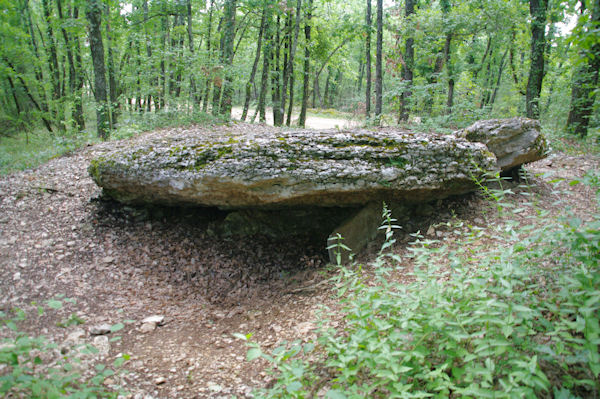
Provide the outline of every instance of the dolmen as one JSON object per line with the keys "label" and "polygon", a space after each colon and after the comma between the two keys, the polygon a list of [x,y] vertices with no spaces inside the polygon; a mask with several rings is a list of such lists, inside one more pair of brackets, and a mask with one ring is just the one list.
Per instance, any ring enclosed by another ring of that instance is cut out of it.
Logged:
{"label": "dolmen", "polygon": [[[501,171],[510,172],[524,164],[546,157],[548,148],[537,121],[524,118],[483,120],[453,134],[416,133],[390,129],[329,131],[301,130],[275,130],[260,132],[230,129],[226,132],[199,132],[194,129],[183,130],[168,136],[152,137],[107,153],[92,160],[88,172],[106,195],[125,204],[155,204],[179,207],[184,206],[216,207],[227,210],[240,210],[246,214],[267,211],[283,212],[309,208],[350,208],[356,211],[329,234],[329,245],[333,247],[338,233],[344,237],[344,244],[356,253],[371,239],[381,221],[381,204],[427,202],[474,191],[485,176]],[[335,248],[330,251],[330,260],[337,261]],[[346,250],[341,259],[349,259]]]}

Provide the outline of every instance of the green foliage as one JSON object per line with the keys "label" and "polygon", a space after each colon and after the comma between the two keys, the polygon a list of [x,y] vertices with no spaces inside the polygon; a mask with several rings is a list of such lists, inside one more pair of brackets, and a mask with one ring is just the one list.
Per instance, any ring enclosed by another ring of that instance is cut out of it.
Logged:
{"label": "green foliage", "polygon": [[[0,343],[0,396],[38,398],[42,399],[63,398],[116,398],[120,393],[109,389],[103,385],[104,381],[115,374],[115,370],[121,368],[124,362],[130,358],[127,354],[116,359],[111,368],[99,364],[95,366],[96,374],[89,378],[84,378],[77,370],[77,366],[81,361],[81,356],[96,353],[97,349],[90,345],[74,348],[75,354],[70,356],[62,355],[56,358],[57,345],[42,336],[33,337],[19,330],[18,324],[26,320],[25,312],[19,309],[14,309],[11,315],[0,311],[0,324],[10,330],[11,338],[3,338]],[[47,307],[54,310],[62,308],[64,302],[71,301],[67,298],[59,297],[46,302]],[[38,310],[38,315],[44,314],[44,308],[40,306]]]}
{"label": "green foliage", "polygon": [[[337,279],[338,293],[345,308],[343,329],[322,328],[316,343],[283,345],[271,355],[266,354],[254,343],[249,344],[248,360],[260,357],[272,363],[276,381],[272,388],[261,391],[260,397],[299,398],[312,397],[318,392],[332,398],[392,398],[445,397],[498,398],[553,396],[558,397],[594,397],[600,393],[600,324],[600,215],[587,223],[567,215],[558,222],[542,223],[549,218],[546,211],[537,210],[532,224],[522,224],[512,221],[493,227],[491,234],[506,244],[498,248],[480,246],[482,230],[467,228],[457,221],[455,233],[459,238],[453,243],[425,240],[417,233],[407,256],[393,261],[394,267],[383,261],[386,249],[374,263],[375,281],[366,282],[361,268],[341,268]],[[413,282],[399,286],[389,277],[391,272],[409,262],[414,263]],[[384,213],[387,246],[392,241],[393,221]],[[599,173],[591,173],[583,180],[600,192]],[[506,193],[497,189],[491,196],[502,202]],[[521,213],[523,209],[506,208],[505,212]],[[306,345],[315,351],[309,355],[304,354]]]}

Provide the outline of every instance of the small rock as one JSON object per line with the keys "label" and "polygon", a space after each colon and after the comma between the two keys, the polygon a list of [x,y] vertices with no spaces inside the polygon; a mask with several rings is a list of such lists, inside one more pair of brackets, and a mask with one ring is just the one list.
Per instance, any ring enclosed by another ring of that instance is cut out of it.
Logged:
{"label": "small rock", "polygon": [[154,323],[144,323],[140,328],[140,332],[145,333],[149,333],[155,330],[156,328],[156,324]]}
{"label": "small rock", "polygon": [[436,232],[433,226],[430,226],[427,231],[426,234],[428,236],[433,236],[435,233]]}
{"label": "small rock", "polygon": [[107,336],[98,336],[96,337],[95,337],[92,344],[97,349],[98,349],[100,355],[108,355],[108,354],[110,350],[110,344]]}
{"label": "small rock", "polygon": [[14,280],[20,280],[21,278],[21,274],[20,272],[16,272],[15,274],[14,272],[13,279]]}
{"label": "small rock", "polygon": [[77,343],[81,341],[85,336],[85,331],[81,329],[77,329],[68,334],[65,340],[66,342]]}
{"label": "small rock", "polygon": [[111,325],[106,323],[95,326],[92,326],[89,331],[91,335],[102,335],[109,334],[111,330]]}
{"label": "small rock", "polygon": [[158,377],[154,380],[154,382],[156,385],[160,385],[166,383],[166,378],[162,376]]}
{"label": "small rock", "polygon": [[111,256],[107,256],[102,259],[102,262],[108,264],[113,263],[115,259]]}
{"label": "small rock", "polygon": [[484,220],[478,217],[479,218],[475,218],[474,221],[475,224],[481,226],[485,224]]}
{"label": "small rock", "polygon": [[149,323],[156,324],[154,325],[160,326],[164,324],[164,316],[162,315],[155,315],[147,317],[141,321],[145,324]]}
{"label": "small rock", "polygon": [[303,323],[299,323],[296,327],[296,331],[300,334],[305,335],[309,333],[310,331],[314,329],[314,327],[312,323],[310,322],[301,322]]}

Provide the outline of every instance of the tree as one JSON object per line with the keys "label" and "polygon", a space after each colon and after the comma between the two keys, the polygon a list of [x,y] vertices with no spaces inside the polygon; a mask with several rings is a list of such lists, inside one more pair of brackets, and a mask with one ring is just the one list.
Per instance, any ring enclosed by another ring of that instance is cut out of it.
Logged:
{"label": "tree", "polygon": [[376,54],[376,69],[375,86],[376,96],[375,113],[376,123],[380,125],[382,113],[383,83],[383,69],[382,64],[383,42],[383,0],[377,0],[377,30],[376,37],[377,35]]}
{"label": "tree", "polygon": [[94,94],[96,102],[97,132],[98,137],[104,140],[108,139],[110,133],[108,115],[107,92],[106,72],[104,56],[104,48],[101,30],[101,22],[103,5],[100,0],[87,0],[87,6],[86,15],[89,22],[89,33],[90,51],[93,64],[94,80]]}
{"label": "tree", "polygon": [[365,51],[366,77],[365,100],[365,110],[366,118],[370,118],[371,106],[371,82],[372,78],[371,73],[371,31],[372,27],[371,4],[371,0],[367,0],[366,11],[366,21]]}
{"label": "tree", "polygon": [[545,32],[546,24],[546,13],[548,4],[548,0],[529,0],[531,19],[531,38],[530,67],[526,95],[526,117],[539,119],[539,101],[544,75],[544,59],[546,44]]}
{"label": "tree", "polygon": [[[403,82],[405,87],[401,95],[401,99],[399,117],[398,121],[408,121],[409,113],[408,109],[409,105],[408,105],[412,92],[414,57],[414,39],[411,33],[406,40],[405,45],[403,72]],[[412,15],[415,13],[413,0],[405,0],[405,17],[407,22],[410,23]]]}
{"label": "tree", "polygon": [[597,34],[600,24],[600,0],[593,0],[593,7],[589,19],[580,17],[584,22],[585,26],[580,27],[577,32],[580,34],[580,63],[576,68],[573,75],[570,106],[567,123],[567,132],[578,135],[582,137],[586,137],[598,89],[598,81],[600,66],[600,40]]}
{"label": "tree", "polygon": [[304,22],[305,44],[303,75],[303,93],[298,125],[301,127],[305,127],[308,102],[309,95],[310,65],[311,28],[312,6],[312,0],[307,0],[306,13]]}

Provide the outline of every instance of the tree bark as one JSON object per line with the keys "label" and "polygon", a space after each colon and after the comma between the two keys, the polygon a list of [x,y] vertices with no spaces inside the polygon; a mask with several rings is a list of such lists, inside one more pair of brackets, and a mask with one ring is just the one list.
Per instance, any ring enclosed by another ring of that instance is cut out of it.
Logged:
{"label": "tree bark", "polygon": [[107,95],[106,72],[104,58],[104,49],[101,30],[102,4],[100,0],[87,0],[87,6],[86,15],[89,21],[90,29],[89,35],[90,49],[93,64],[94,80],[94,93],[96,101],[97,131],[98,137],[104,140],[108,139],[109,135]]}
{"label": "tree bark", "polygon": [[[302,0],[296,0],[295,22],[294,27],[294,35],[291,47],[290,53],[289,60],[288,76],[290,92],[289,99],[290,103],[287,115],[286,125],[290,127],[291,121],[291,117],[293,108],[294,92],[294,69],[295,53],[296,53],[300,27],[300,16],[302,4]],[[285,101],[284,104],[285,107]]]}
{"label": "tree bark", "polygon": [[275,30],[275,51],[271,53],[272,59],[272,71],[271,80],[272,102],[273,120],[274,126],[281,126],[283,122],[283,118],[281,106],[281,79],[280,60],[281,52],[280,29],[280,16],[277,15]]}
{"label": "tree bark", "polygon": [[115,66],[113,52],[113,45],[112,34],[110,24],[110,18],[111,20],[109,4],[104,6],[106,14],[106,32],[107,56],[109,95],[109,117],[110,129],[113,130],[118,118],[118,111],[119,107],[118,96],[118,91]]}
{"label": "tree bark", "polygon": [[[410,36],[406,39],[405,48],[405,64],[403,71],[403,79],[407,88],[402,91],[399,118],[399,122],[403,121],[404,122],[408,121],[409,115],[409,102],[412,95],[413,70],[414,66],[414,38]],[[414,0],[405,0],[405,16],[408,21],[414,13]]]}
{"label": "tree bark", "polygon": [[303,70],[303,92],[301,108],[298,123],[299,127],[305,127],[309,93],[310,63],[310,54],[311,32],[311,25],[310,25],[312,14],[312,0],[307,0],[305,19],[304,25],[305,41],[304,63]]}
{"label": "tree bark", "polygon": [[245,98],[243,110],[241,118],[242,121],[245,121],[247,116],[251,97],[251,91],[257,70],[261,52],[262,43],[262,39],[265,27],[266,22],[266,18],[267,10],[266,12],[266,5],[262,13],[259,31],[257,41],[257,46],[256,53],[253,64],[250,76],[245,88]]}
{"label": "tree bark", "polygon": [[[376,62],[376,70],[375,85],[376,97],[375,112],[376,124],[380,125],[382,115],[383,75],[382,56],[383,48],[382,50],[383,32],[383,0],[377,0],[377,27]],[[413,0],[405,0],[409,2]]]}
{"label": "tree bark", "polygon": [[233,48],[235,36],[235,24],[236,0],[226,0],[224,6],[224,21],[225,25],[224,32],[224,44],[221,53],[221,64],[225,65],[223,85],[223,93],[219,113],[229,119],[231,118],[232,103],[233,95],[233,77],[230,68],[233,62]]}
{"label": "tree bark", "polygon": [[[211,44],[212,24],[212,20],[214,4],[214,0],[211,0],[209,10],[209,15],[207,31],[207,51],[208,57],[210,60],[211,52]],[[211,82],[212,81],[211,77],[211,73],[207,71],[205,93],[204,92],[203,112],[208,112],[208,104],[210,96]]]}
{"label": "tree bark", "polygon": [[[83,110],[81,106],[81,95],[79,92],[79,74],[80,72],[76,66],[73,51],[72,41],[61,23],[61,32],[65,45],[67,55],[67,59],[69,63],[69,88],[70,94],[73,100],[73,110],[72,115],[75,126],[74,127],[76,131],[81,131],[84,127],[84,121]],[[64,16],[62,8],[62,0],[56,0],[57,9],[59,18],[62,22],[64,20]]]}
{"label": "tree bark", "polygon": [[537,119],[539,118],[539,101],[544,75],[544,63],[546,43],[545,33],[546,21],[546,15],[548,0],[529,0],[531,19],[531,45],[530,68],[526,94],[526,113],[527,117]]}
{"label": "tree bark", "polygon": [[365,40],[366,72],[365,100],[365,110],[366,118],[370,118],[371,108],[371,82],[372,78],[371,73],[371,31],[372,25],[371,4],[371,0],[367,0],[366,13],[366,36]]}
{"label": "tree bark", "polygon": [[[581,55],[586,60],[574,72],[571,97],[570,109],[567,122],[567,132],[578,135],[582,137],[587,135],[590,120],[593,111],[598,84],[600,65],[600,43],[597,39],[592,45],[587,56]],[[595,0],[593,6],[590,22],[592,27],[597,27],[600,22],[600,0]],[[592,34],[589,31],[585,34]]]}
{"label": "tree bark", "polygon": [[[186,8],[187,12],[187,27],[188,45],[190,53],[192,56],[193,62],[196,62],[194,55],[195,50],[194,49],[193,24],[191,0],[187,0]],[[190,72],[190,95],[193,101],[194,107],[199,106],[201,101],[201,97],[198,93],[194,76],[194,72]]]}

